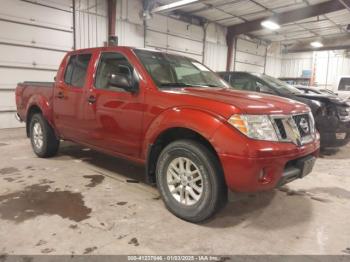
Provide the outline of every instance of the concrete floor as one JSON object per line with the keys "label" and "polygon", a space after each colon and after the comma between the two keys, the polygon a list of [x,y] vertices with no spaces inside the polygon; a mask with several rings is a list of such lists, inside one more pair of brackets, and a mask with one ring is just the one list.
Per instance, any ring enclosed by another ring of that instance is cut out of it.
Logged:
{"label": "concrete floor", "polygon": [[197,225],[185,222],[177,218],[167,211],[159,197],[156,189],[143,183],[143,168],[72,144],[64,144],[57,157],[50,159],[39,159],[32,152],[29,140],[25,138],[23,129],[0,130],[0,254],[176,254],[350,254],[350,146],[344,148],[337,152],[319,159],[313,173],[302,180],[295,181],[282,189],[258,194],[230,194],[230,204],[213,219],[205,224]]}

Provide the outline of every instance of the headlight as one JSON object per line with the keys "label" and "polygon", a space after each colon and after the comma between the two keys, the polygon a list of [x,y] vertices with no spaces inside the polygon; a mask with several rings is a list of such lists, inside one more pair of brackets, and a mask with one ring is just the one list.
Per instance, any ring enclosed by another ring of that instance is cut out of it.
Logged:
{"label": "headlight", "polygon": [[339,106],[337,107],[338,111],[338,114],[341,121],[350,121],[350,107]]}
{"label": "headlight", "polygon": [[247,136],[254,139],[272,141],[278,141],[277,135],[273,125],[270,119],[267,115],[239,115],[237,114],[232,116],[228,120],[228,122],[242,133]]}

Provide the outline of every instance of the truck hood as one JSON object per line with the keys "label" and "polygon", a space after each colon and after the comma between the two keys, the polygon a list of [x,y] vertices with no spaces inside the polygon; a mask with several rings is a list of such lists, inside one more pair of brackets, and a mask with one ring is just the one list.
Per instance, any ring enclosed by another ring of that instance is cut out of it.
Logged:
{"label": "truck hood", "polygon": [[223,103],[233,106],[241,111],[241,113],[252,114],[291,114],[309,111],[309,108],[305,104],[289,99],[276,96],[252,92],[242,91],[225,88],[211,88],[187,87],[185,88],[177,88],[167,89],[168,91],[180,94],[191,96]]}

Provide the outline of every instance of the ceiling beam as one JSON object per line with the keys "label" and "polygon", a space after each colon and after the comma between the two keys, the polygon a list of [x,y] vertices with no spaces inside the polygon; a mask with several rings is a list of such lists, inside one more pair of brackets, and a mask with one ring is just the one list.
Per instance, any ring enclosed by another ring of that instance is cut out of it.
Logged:
{"label": "ceiling beam", "polygon": [[[270,17],[263,18],[232,26],[228,27],[227,33],[228,37],[233,37],[241,34],[245,34],[253,31],[257,31],[263,29],[261,22],[265,20],[270,19],[280,24],[281,25],[294,22],[313,17],[336,11],[342,10],[346,8],[343,3],[336,0],[332,0],[318,4],[305,7],[294,10],[276,14]],[[350,0],[340,0],[343,2],[350,5]]]}
{"label": "ceiling beam", "polygon": [[343,36],[339,37],[336,37],[324,39],[322,41],[323,47],[319,48],[312,48],[310,45],[310,41],[303,42],[301,43],[295,44],[287,48],[286,51],[289,53],[301,52],[314,51],[334,50],[349,49],[350,49],[350,38],[347,36]]}
{"label": "ceiling beam", "polygon": [[181,0],[168,4],[159,6],[155,8],[150,12],[154,13],[163,13],[173,11],[194,3],[199,2],[199,0]]}

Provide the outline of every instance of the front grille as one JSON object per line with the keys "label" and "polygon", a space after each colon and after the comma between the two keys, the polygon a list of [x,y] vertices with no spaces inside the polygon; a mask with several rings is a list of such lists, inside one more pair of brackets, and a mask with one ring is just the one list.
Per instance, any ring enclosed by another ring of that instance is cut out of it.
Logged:
{"label": "front grille", "polygon": [[303,114],[301,115],[297,115],[293,116],[293,118],[297,127],[301,137],[304,137],[310,135],[311,131],[309,115],[307,114]]}
{"label": "front grille", "polygon": [[276,130],[279,140],[280,141],[291,142],[299,146],[304,144],[309,143],[316,139],[316,135],[314,126],[314,122],[311,115],[307,114],[301,114],[299,115],[277,115],[271,116],[275,130]]}
{"label": "front grille", "polygon": [[287,139],[287,135],[283,124],[282,119],[276,118],[275,121],[276,126],[280,135],[280,138],[283,139]]}

